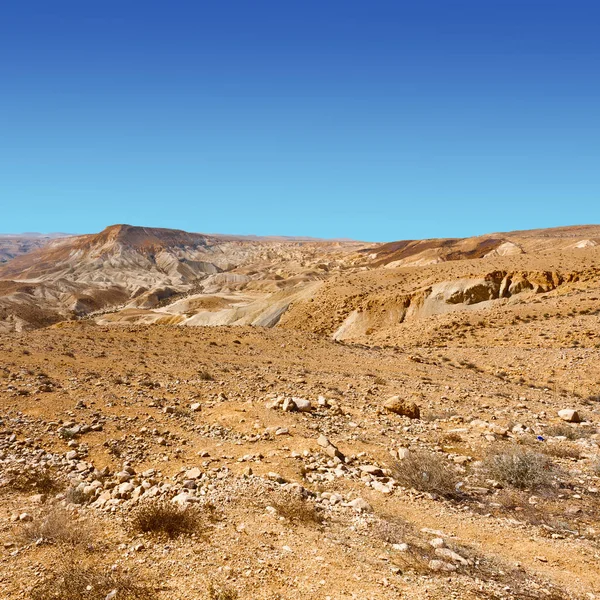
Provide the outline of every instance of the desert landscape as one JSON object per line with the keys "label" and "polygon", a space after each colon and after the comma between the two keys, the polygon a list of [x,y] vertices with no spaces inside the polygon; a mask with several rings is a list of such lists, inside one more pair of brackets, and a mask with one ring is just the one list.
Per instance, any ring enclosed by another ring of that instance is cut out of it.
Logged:
{"label": "desert landscape", "polygon": [[304,238],[215,235],[120,224],[86,235],[0,237],[0,597],[10,600],[200,600],[592,599],[600,595],[600,225],[496,233],[472,238],[409,240],[386,243]]}

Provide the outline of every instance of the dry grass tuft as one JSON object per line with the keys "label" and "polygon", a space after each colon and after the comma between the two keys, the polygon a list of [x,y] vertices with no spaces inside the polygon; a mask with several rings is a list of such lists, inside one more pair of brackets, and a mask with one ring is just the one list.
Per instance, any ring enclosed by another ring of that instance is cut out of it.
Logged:
{"label": "dry grass tuft", "polygon": [[113,597],[117,600],[154,600],[157,596],[153,588],[148,584],[136,577],[115,571],[111,571],[109,567],[92,562],[87,562],[81,559],[72,557],[61,561],[48,577],[36,584],[30,592],[30,600],[103,600],[107,597]]}
{"label": "dry grass tuft", "polygon": [[5,470],[2,488],[22,493],[48,494],[57,493],[64,488],[63,482],[54,470],[44,467],[17,467]]}
{"label": "dry grass tuft", "polygon": [[292,522],[297,523],[302,523],[308,525],[319,525],[323,522],[323,517],[314,504],[297,493],[283,491],[274,495],[270,500],[270,505],[276,509],[277,513]]}
{"label": "dry grass tuft", "polygon": [[565,437],[570,440],[575,440],[587,437],[592,434],[595,430],[579,425],[575,426],[564,423],[559,423],[548,426],[545,430],[544,434],[547,436],[559,437],[560,436]]}
{"label": "dry grass tuft", "polygon": [[209,600],[236,600],[239,596],[237,591],[233,588],[224,584],[213,581],[209,582],[207,591]]}
{"label": "dry grass tuft", "polygon": [[553,467],[551,461],[545,455],[515,446],[507,450],[489,455],[483,462],[483,468],[488,477],[518,489],[536,489],[547,487],[551,484],[553,473]]}
{"label": "dry grass tuft", "polygon": [[411,451],[405,459],[393,463],[392,468],[393,476],[401,485],[419,491],[433,494],[447,498],[457,498],[461,495],[457,489],[458,478],[452,466],[443,458],[435,454],[425,451]]}
{"label": "dry grass tuft", "polygon": [[46,543],[73,546],[84,546],[91,547],[94,539],[93,531],[88,522],[79,521],[75,521],[70,513],[62,509],[53,509],[44,516],[24,525],[20,532],[20,537],[28,543],[41,541]]}
{"label": "dry grass tuft", "polygon": [[130,519],[130,526],[133,531],[166,536],[172,539],[181,535],[199,533],[203,530],[205,523],[205,512],[202,507],[189,504],[181,506],[164,499],[145,501],[134,511]]}
{"label": "dry grass tuft", "polygon": [[561,459],[581,459],[581,448],[575,444],[571,443],[561,443],[559,444],[544,444],[540,446],[540,450],[545,455]]}

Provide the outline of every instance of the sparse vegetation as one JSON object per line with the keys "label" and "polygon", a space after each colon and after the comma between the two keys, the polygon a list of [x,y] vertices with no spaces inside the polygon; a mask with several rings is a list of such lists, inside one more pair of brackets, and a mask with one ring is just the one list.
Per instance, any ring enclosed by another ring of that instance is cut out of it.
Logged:
{"label": "sparse vegetation", "polygon": [[93,532],[89,522],[78,520],[74,520],[73,516],[67,511],[57,508],[34,520],[33,522],[24,524],[20,532],[20,537],[27,542],[41,542],[53,544],[75,546],[85,546],[90,548],[94,540]]}
{"label": "sparse vegetation", "polygon": [[561,423],[548,426],[545,431],[545,436],[564,437],[570,440],[577,440],[588,436],[594,432],[582,426],[573,426],[566,423]]}
{"label": "sparse vegetation", "polygon": [[181,506],[165,499],[158,499],[144,502],[133,512],[130,521],[130,526],[133,531],[165,536],[173,538],[183,535],[189,535],[201,532],[205,523],[205,514],[201,507],[194,505],[187,505]]}
{"label": "sparse vegetation", "polygon": [[150,585],[131,573],[125,574],[93,561],[76,557],[72,557],[58,561],[58,566],[52,570],[49,576],[34,585],[30,592],[30,600],[103,600],[108,597],[120,600],[154,600],[157,596],[154,590]]}
{"label": "sparse vegetation", "polygon": [[416,490],[433,494],[448,498],[456,498],[461,495],[457,489],[458,478],[452,466],[443,458],[435,454],[424,451],[411,451],[405,459],[393,462],[392,469],[394,478],[402,485]]}
{"label": "sparse vegetation", "polygon": [[214,581],[210,581],[208,585],[208,596],[209,600],[236,600],[239,596],[236,590],[232,587],[222,583],[218,583]]}
{"label": "sparse vegetation", "polygon": [[484,461],[483,468],[487,476],[504,484],[520,489],[535,489],[549,486],[552,480],[552,464],[546,455],[516,446],[488,455]]}
{"label": "sparse vegetation", "polygon": [[47,494],[56,493],[60,491],[64,488],[64,483],[56,471],[52,469],[44,467],[16,467],[5,470],[4,479],[4,483],[0,489],[10,490],[22,493]]}
{"label": "sparse vegetation", "polygon": [[551,444],[544,444],[540,446],[540,449],[543,454],[556,458],[563,459],[581,459],[581,448],[575,444],[566,442],[567,443]]}
{"label": "sparse vegetation", "polygon": [[323,520],[322,516],[313,503],[296,493],[292,492],[280,492],[269,499],[270,505],[276,509],[277,513],[290,521],[307,525],[320,525]]}

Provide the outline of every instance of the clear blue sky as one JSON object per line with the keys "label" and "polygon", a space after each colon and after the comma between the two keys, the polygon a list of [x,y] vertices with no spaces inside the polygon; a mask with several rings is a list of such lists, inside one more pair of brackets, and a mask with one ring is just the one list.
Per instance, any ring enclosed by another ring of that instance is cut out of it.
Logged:
{"label": "clear blue sky", "polygon": [[183,228],[189,231],[320,236],[378,240],[467,235],[511,229],[600,222],[600,3],[580,0],[266,1],[11,0],[0,3],[0,232],[41,231],[94,232],[114,223]]}

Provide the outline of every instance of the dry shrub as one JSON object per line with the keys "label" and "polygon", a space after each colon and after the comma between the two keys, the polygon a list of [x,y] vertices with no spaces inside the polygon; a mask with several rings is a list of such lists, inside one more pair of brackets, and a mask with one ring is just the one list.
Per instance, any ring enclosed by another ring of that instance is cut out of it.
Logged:
{"label": "dry shrub", "polygon": [[413,532],[410,526],[405,522],[398,519],[378,519],[373,525],[373,531],[376,536],[383,541],[390,544],[400,544],[405,542]]}
{"label": "dry shrub", "polygon": [[371,531],[376,537],[389,544],[399,544],[406,543],[408,547],[405,551],[394,552],[393,559],[394,564],[404,572],[410,572],[422,575],[431,575],[432,572],[429,565],[431,560],[438,558],[435,554],[435,550],[428,541],[414,526],[396,515],[383,515],[371,524]]}
{"label": "dry shrub", "polygon": [[83,492],[83,491],[75,487],[71,486],[66,490],[65,494],[65,498],[69,503],[78,505],[85,504],[87,500],[87,498]]}
{"label": "dry shrub", "polygon": [[276,510],[279,515],[295,523],[302,523],[308,525],[320,525],[323,520],[321,513],[318,511],[315,505],[300,494],[292,491],[281,491],[273,495],[269,500],[269,504]]}
{"label": "dry shrub", "polygon": [[179,505],[164,499],[157,499],[144,502],[133,512],[130,518],[130,528],[135,532],[156,534],[174,538],[186,534],[201,533],[205,523],[205,510],[200,506],[191,504]]}
{"label": "dry shrub", "polygon": [[138,577],[110,570],[107,566],[85,561],[76,557],[72,557],[60,561],[57,567],[52,570],[48,577],[36,584],[30,592],[30,600],[103,600],[110,594],[116,591],[113,597],[117,600],[154,600],[157,596],[153,588]]}
{"label": "dry shrub", "polygon": [[411,451],[406,458],[400,461],[395,461],[392,466],[393,477],[404,487],[412,488],[418,491],[434,494],[447,498],[458,498],[460,494],[457,489],[458,479],[455,471],[447,461],[438,455],[425,451]]}
{"label": "dry shrub", "polygon": [[214,379],[213,375],[209,372],[205,370],[201,370],[198,374],[199,379],[203,381],[214,381]]}
{"label": "dry shrub", "polygon": [[550,460],[542,454],[515,446],[507,450],[491,454],[483,461],[483,468],[488,477],[518,489],[536,489],[547,487],[551,484],[553,474],[552,464]]}
{"label": "dry shrub", "polygon": [[10,468],[5,471],[3,488],[22,493],[50,494],[59,492],[64,488],[64,484],[62,480],[54,470],[46,467],[29,467],[20,465],[19,468],[15,467]]}
{"label": "dry shrub", "polygon": [[92,529],[88,522],[79,521],[75,521],[70,513],[62,509],[53,509],[44,516],[24,525],[21,530],[20,534],[22,539],[27,542],[36,542],[41,541],[52,544],[62,544],[72,546],[86,546],[91,547],[94,537]]}
{"label": "dry shrub", "polygon": [[519,490],[509,489],[499,491],[494,499],[496,504],[500,505],[501,512],[514,513],[518,520],[526,522],[535,525],[549,524],[551,517],[545,510],[543,505],[534,505],[529,503],[529,494]]}
{"label": "dry shrub", "polygon": [[548,436],[558,437],[560,436],[565,437],[570,440],[575,440],[587,437],[595,432],[593,429],[583,426],[573,426],[566,423],[559,423],[557,424],[549,425],[545,430],[545,435]]}
{"label": "dry shrub", "polygon": [[440,444],[449,445],[457,443],[461,443],[463,440],[460,434],[456,432],[449,432],[441,436],[439,440]]}
{"label": "dry shrub", "polygon": [[214,581],[210,581],[208,585],[207,591],[209,600],[236,600],[238,597],[238,592],[233,588],[222,583],[218,583]]}
{"label": "dry shrub", "polygon": [[581,448],[575,444],[571,443],[562,443],[560,444],[544,444],[540,446],[540,449],[543,454],[557,458],[568,459],[581,459]]}

